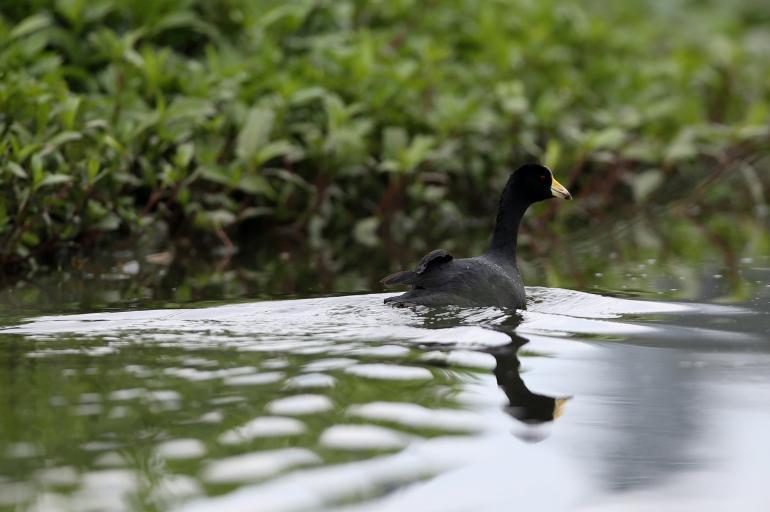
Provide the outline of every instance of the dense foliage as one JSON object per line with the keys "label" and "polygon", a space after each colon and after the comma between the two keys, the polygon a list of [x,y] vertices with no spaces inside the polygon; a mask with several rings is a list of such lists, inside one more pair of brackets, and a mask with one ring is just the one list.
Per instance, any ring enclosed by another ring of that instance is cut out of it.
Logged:
{"label": "dense foliage", "polygon": [[349,0],[30,0],[4,3],[0,11],[0,262],[7,268],[56,260],[66,249],[98,239],[105,233],[130,234],[152,230],[172,235],[210,233],[227,245],[244,225],[253,236],[266,237],[277,226],[316,247],[325,239],[368,246],[399,244],[428,224],[436,237],[448,236],[458,222],[489,215],[507,169],[525,159],[540,159],[555,167],[559,179],[583,197],[583,207],[560,214],[562,223],[584,221],[619,200],[641,202],[667,191],[664,185],[698,171],[705,160],[722,167],[767,144],[770,103],[770,10],[748,2],[643,1],[612,2],[537,0],[361,1]]}

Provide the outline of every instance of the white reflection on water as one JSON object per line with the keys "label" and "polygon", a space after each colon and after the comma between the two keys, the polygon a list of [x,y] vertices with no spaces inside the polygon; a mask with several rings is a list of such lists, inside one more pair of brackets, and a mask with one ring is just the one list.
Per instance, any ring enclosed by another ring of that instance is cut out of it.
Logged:
{"label": "white reflection on water", "polygon": [[163,442],[158,445],[155,452],[162,458],[169,459],[189,459],[202,457],[206,452],[206,446],[199,439],[175,439]]}
{"label": "white reflection on water", "polygon": [[355,424],[353,425],[334,425],[326,429],[319,438],[319,443],[326,447],[347,450],[385,450],[402,448],[416,439],[416,436],[409,436],[399,431],[375,425],[367,425]]}
{"label": "white reflection on water", "polygon": [[388,380],[428,380],[432,378],[432,374],[428,369],[424,368],[391,364],[374,363],[372,364],[362,364],[346,368],[346,373],[365,378]]}
{"label": "white reflection on water", "polygon": [[329,398],[323,395],[302,394],[274,400],[267,404],[266,409],[269,413],[279,415],[304,415],[325,412],[333,408],[333,404]]}
{"label": "white reflection on water", "polygon": [[256,452],[219,459],[208,464],[204,469],[203,478],[206,482],[214,483],[243,482],[267,478],[292,467],[320,463],[322,459],[309,450],[297,448],[286,448],[277,450]]}
{"label": "white reflection on water", "polygon": [[298,435],[305,432],[305,425],[297,419],[284,417],[258,417],[241,426],[223,433],[219,438],[219,442],[223,444],[236,444],[243,443],[252,439],[262,437],[274,437]]}

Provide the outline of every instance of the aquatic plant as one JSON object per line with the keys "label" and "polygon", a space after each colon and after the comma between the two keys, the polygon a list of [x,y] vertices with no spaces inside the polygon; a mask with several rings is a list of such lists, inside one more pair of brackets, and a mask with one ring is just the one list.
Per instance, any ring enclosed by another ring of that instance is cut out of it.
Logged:
{"label": "aquatic plant", "polygon": [[332,240],[388,248],[406,243],[420,226],[431,225],[432,236],[440,240],[458,227],[488,216],[510,168],[524,160],[540,160],[556,168],[560,180],[583,199],[581,208],[559,212],[552,222],[557,232],[573,224],[590,222],[618,204],[657,201],[701,173],[705,161],[713,169],[737,169],[735,162],[767,145],[770,108],[770,10],[748,1],[666,2],[629,1],[609,6],[588,0],[399,1],[203,1],[32,0],[6,3],[0,14],[0,263],[5,271],[42,264],[55,265],[74,251],[98,242],[147,233],[169,237],[210,235],[225,246],[281,233],[319,249]]}

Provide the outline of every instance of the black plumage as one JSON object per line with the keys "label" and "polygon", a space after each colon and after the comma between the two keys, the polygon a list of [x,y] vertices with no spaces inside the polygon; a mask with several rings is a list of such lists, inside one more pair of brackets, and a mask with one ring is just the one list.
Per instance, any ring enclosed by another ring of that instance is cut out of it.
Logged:
{"label": "black plumage", "polygon": [[444,250],[435,250],[424,256],[415,269],[398,272],[384,278],[381,282],[386,285],[411,285],[411,289],[403,294],[385,299],[386,303],[397,305],[420,305],[437,306],[454,305],[466,307],[479,306],[495,306],[503,308],[525,309],[526,297],[524,286],[516,261],[517,238],[519,226],[525,212],[533,203],[554,197],[571,199],[569,192],[554,178],[549,168],[536,164],[526,164],[512,173],[502,193],[490,246],[484,254],[472,258],[456,259]]}

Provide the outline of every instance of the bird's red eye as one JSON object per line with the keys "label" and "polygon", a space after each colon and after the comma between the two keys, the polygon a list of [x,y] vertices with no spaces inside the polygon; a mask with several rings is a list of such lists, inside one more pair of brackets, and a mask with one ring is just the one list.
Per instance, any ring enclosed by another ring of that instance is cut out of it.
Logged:
{"label": "bird's red eye", "polygon": [[547,178],[545,175],[541,175],[540,177],[540,181],[545,183]]}

